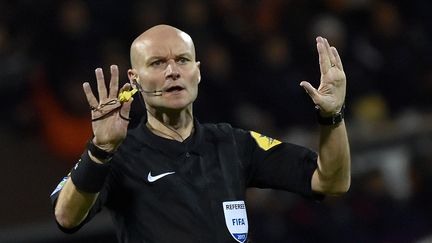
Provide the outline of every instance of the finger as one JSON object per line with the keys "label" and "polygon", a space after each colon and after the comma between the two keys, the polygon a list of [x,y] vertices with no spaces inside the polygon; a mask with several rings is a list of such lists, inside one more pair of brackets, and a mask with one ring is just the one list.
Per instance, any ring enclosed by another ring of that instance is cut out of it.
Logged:
{"label": "finger", "polygon": [[129,91],[131,88],[131,84],[129,83],[127,83],[123,85],[119,92],[121,93],[121,92],[125,91]]}
{"label": "finger", "polygon": [[107,97],[107,92],[104,78],[103,71],[101,68],[97,68],[95,71],[97,82],[98,91],[99,97],[99,101],[102,101],[106,99]]}
{"label": "finger", "polygon": [[324,41],[325,43],[324,38],[323,38],[319,36],[319,37],[316,38],[317,45],[317,49],[319,56],[319,60],[320,70],[321,74],[325,74],[330,68],[331,66],[329,56],[328,58],[328,53]]}
{"label": "finger", "polygon": [[84,82],[86,83],[83,83],[83,89],[90,107],[96,107],[98,106],[98,102],[92,91],[89,83],[88,82]]}
{"label": "finger", "polygon": [[324,40],[326,49],[330,62],[331,67],[332,67],[336,66],[336,62],[337,62],[336,58],[328,41],[325,37]]}
{"label": "finger", "polygon": [[122,88],[120,90],[118,94],[117,98],[120,102],[124,102],[124,100],[122,100],[126,97],[121,97],[125,94],[121,94],[126,91],[130,91],[131,85],[129,83],[125,83],[127,84],[124,84]]}
{"label": "finger", "polygon": [[343,65],[339,54],[336,48],[334,47],[332,47],[331,50],[333,54],[334,55],[336,60],[335,63],[337,67],[341,70],[343,70]]}
{"label": "finger", "polygon": [[110,68],[111,76],[109,94],[109,98],[114,98],[116,97],[118,93],[119,77],[118,66],[116,65],[111,65]]}
{"label": "finger", "polygon": [[319,105],[320,98],[318,90],[313,87],[310,83],[306,81],[302,81],[300,84],[300,86],[304,88],[306,92],[311,98],[313,100],[314,104]]}
{"label": "finger", "polygon": [[132,96],[127,102],[124,102],[120,110],[121,116],[128,118],[129,118],[130,111],[131,107],[131,105],[134,99],[133,98]]}
{"label": "finger", "polygon": [[327,39],[325,38],[323,38],[325,49],[330,63],[330,67],[329,68],[335,67],[336,66],[335,61],[336,63],[336,60],[331,50],[331,47]]}

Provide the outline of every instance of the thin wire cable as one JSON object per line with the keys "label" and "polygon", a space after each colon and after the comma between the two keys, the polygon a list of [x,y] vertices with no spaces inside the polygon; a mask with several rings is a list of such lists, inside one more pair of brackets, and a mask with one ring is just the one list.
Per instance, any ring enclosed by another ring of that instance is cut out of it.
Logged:
{"label": "thin wire cable", "polygon": [[93,111],[98,111],[102,108],[109,105],[115,105],[118,101],[115,99],[102,104],[97,107],[90,106],[90,109]]}
{"label": "thin wire cable", "polygon": [[[112,100],[110,101],[109,101],[100,105],[97,107],[90,106],[90,108],[92,111],[92,112],[96,111],[100,111],[103,107],[110,105],[114,105],[117,104],[118,100]],[[101,117],[94,118],[90,121],[94,122],[105,118],[109,115],[110,115],[114,112],[119,109],[121,109],[122,105],[121,103],[120,106],[115,108],[100,116]],[[122,116],[120,112],[119,113],[121,118],[129,121],[130,119],[127,118]]]}

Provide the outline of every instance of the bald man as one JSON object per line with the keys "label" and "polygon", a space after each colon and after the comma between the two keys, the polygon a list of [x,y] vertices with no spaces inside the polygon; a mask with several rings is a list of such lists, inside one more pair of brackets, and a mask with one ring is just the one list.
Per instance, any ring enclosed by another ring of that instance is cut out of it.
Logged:
{"label": "bald man", "polygon": [[55,217],[61,230],[68,232],[75,232],[105,207],[111,212],[119,242],[246,242],[248,238],[248,221],[245,200],[245,192],[248,187],[283,189],[313,199],[321,199],[323,195],[338,195],[346,192],[350,185],[350,158],[348,141],[343,116],[346,82],[341,60],[335,48],[330,46],[325,38],[317,37],[317,45],[321,75],[320,87],[316,89],[308,82],[304,81],[300,83],[319,109],[318,120],[321,130],[318,154],[307,148],[273,139],[256,132],[234,128],[227,124],[201,124],[193,117],[193,103],[197,97],[200,80],[200,63],[196,61],[194,44],[190,36],[179,29],[166,25],[158,25],[144,32],[131,44],[131,69],[127,70],[130,83],[123,86],[120,91],[136,89],[143,98],[148,117],[135,128],[128,130],[130,106],[134,99],[122,100],[118,99],[118,69],[116,65],[111,66],[111,77],[108,90],[101,68],[96,69],[98,100],[87,82],[82,85],[92,111],[92,124],[94,136],[89,142],[85,151],[69,175],[63,179],[50,196],[55,207]]}

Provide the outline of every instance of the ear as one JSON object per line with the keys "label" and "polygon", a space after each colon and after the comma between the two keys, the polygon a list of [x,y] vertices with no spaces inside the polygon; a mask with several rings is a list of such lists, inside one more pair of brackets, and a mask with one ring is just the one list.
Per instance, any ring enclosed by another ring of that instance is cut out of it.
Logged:
{"label": "ear", "polygon": [[135,69],[129,69],[128,71],[128,75],[129,81],[132,87],[133,88],[134,88],[141,92],[143,91],[142,87],[139,82],[139,76],[136,71]]}
{"label": "ear", "polygon": [[127,74],[128,74],[128,78],[131,84],[134,84],[131,82],[138,79],[138,77],[137,73],[135,69],[128,69]]}
{"label": "ear", "polygon": [[198,60],[196,63],[198,70],[198,84],[199,84],[201,80],[200,67],[200,63]]}
{"label": "ear", "polygon": [[136,86],[137,81],[138,83],[139,77],[135,69],[128,69],[127,73],[128,75],[129,81],[132,86],[132,87]]}

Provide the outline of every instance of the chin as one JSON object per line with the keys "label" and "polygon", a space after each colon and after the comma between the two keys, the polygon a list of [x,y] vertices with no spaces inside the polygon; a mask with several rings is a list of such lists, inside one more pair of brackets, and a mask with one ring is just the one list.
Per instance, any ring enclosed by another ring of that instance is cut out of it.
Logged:
{"label": "chin", "polygon": [[166,104],[161,105],[160,108],[173,111],[180,111],[189,107],[192,103],[192,101],[178,100],[174,100],[176,101],[169,101],[164,103]]}
{"label": "chin", "polygon": [[161,110],[172,111],[180,111],[186,109],[192,105],[196,98],[197,97],[185,96],[168,96],[164,97],[160,97],[159,100],[154,100],[155,102],[151,105],[150,103],[150,106],[152,106],[156,108]]}
{"label": "chin", "polygon": [[180,110],[188,108],[191,103],[192,102],[184,102],[180,103],[171,104],[166,108],[169,108],[173,110]]}

